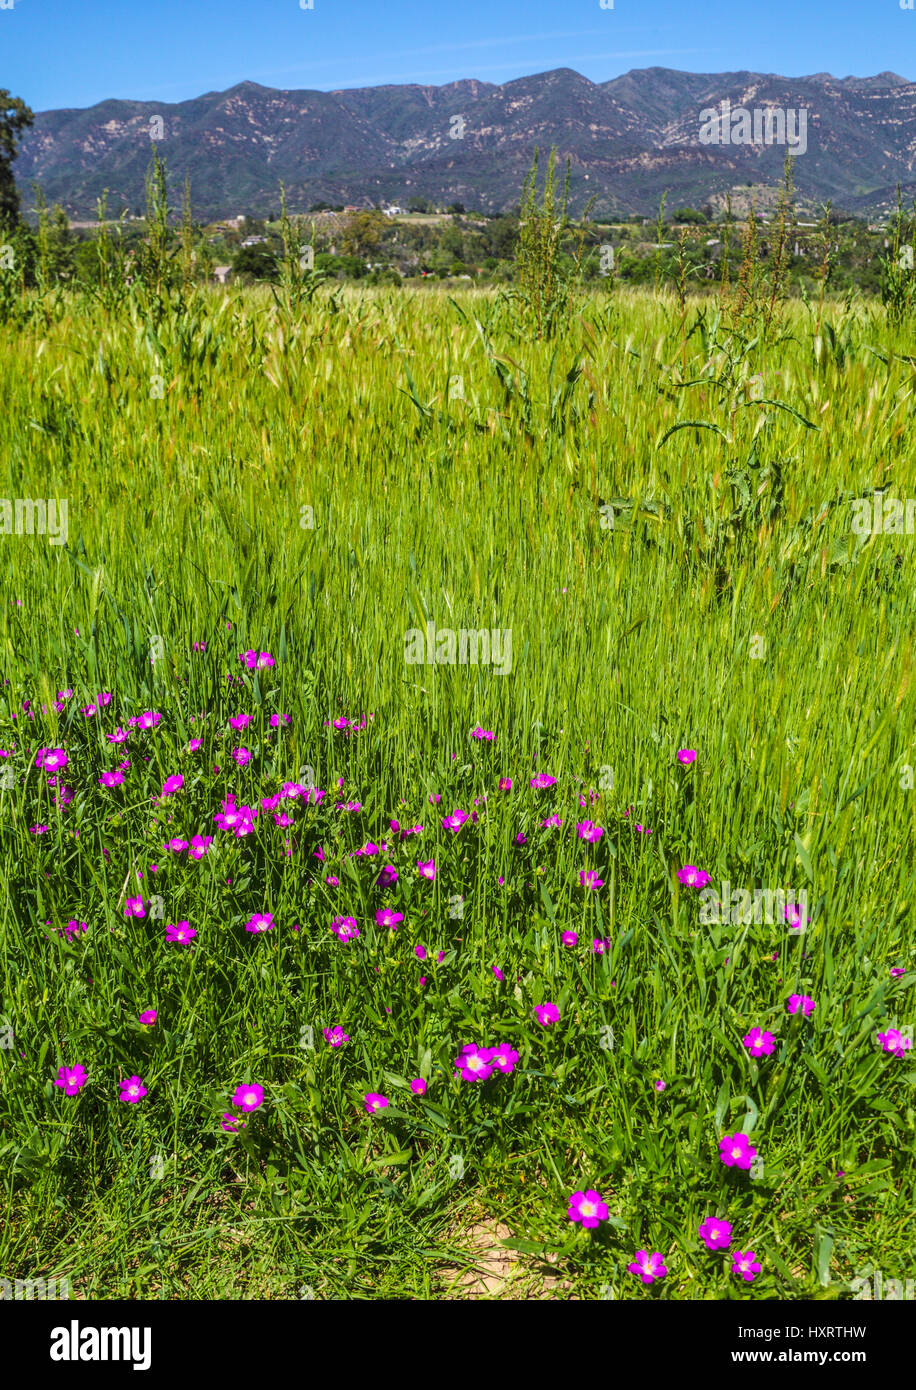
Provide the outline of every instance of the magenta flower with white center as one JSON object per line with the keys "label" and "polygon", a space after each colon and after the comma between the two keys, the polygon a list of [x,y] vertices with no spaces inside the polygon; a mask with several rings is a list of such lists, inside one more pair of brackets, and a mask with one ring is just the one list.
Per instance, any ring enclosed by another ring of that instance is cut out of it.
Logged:
{"label": "magenta flower with white center", "polygon": [[145,908],[143,903],[142,896],[136,897],[127,897],[125,904],[124,913],[125,917],[145,917]]}
{"label": "magenta flower with white center", "polygon": [[212,837],[208,836],[196,836],[191,839],[189,854],[191,858],[198,860],[206,854],[212,842]]}
{"label": "magenta flower with white center", "polygon": [[732,1273],[738,1274],[747,1282],[752,1282],[757,1274],[761,1272],[761,1266],[756,1260],[754,1251],[739,1252],[735,1251],[732,1258]]}
{"label": "magenta flower with white center", "polygon": [[600,955],[606,954],[609,949],[611,944],[609,939],[601,938],[594,938],[592,944],[592,949],[595,954]]}
{"label": "magenta flower with white center", "polygon": [[229,724],[234,730],[239,731],[247,727],[252,721],[253,716],[246,714],[240,714],[229,718]]}
{"label": "magenta flower with white center", "polygon": [[425,1095],[427,1088],[427,1083],[421,1076],[410,1080],[410,1090],[417,1095]]}
{"label": "magenta flower with white center", "polygon": [[508,777],[503,777],[499,779],[498,787],[500,791],[507,791],[512,789],[512,779]]}
{"label": "magenta flower with white center", "polygon": [[376,922],[379,927],[388,927],[394,930],[397,930],[397,924],[403,921],[403,914],[397,912],[391,909],[379,909],[376,913]]}
{"label": "magenta flower with white center", "polygon": [[166,927],[166,941],[182,944],[187,944],[197,935],[196,930],[190,927],[187,920],[183,920],[176,924],[168,924]]}
{"label": "magenta flower with white center", "polygon": [[366,1112],[371,1115],[387,1107],[389,1102],[387,1097],[380,1093],[369,1092],[365,1095],[364,1101]]}
{"label": "magenta flower with white center", "polygon": [[666,1088],[667,1083],[663,1080],[659,1079],[654,1084],[655,1091],[659,1093],[663,1092]]}
{"label": "magenta flower with white center", "polygon": [[897,1029],[890,1029],[885,1033],[879,1033],[878,1038],[883,1050],[901,1059],[905,1057],[907,1051],[912,1048],[912,1038]]}
{"label": "magenta flower with white center", "polygon": [[460,828],[468,819],[468,813],[460,808],[453,811],[452,815],[443,818],[442,823],[443,827],[457,833]]}
{"label": "magenta flower with white center", "polygon": [[699,1236],[710,1250],[727,1249],[730,1244],[733,1227],[729,1222],[708,1216],[701,1224],[698,1232]]}
{"label": "magenta flower with white center", "polygon": [[35,760],[35,765],[48,772],[56,771],[68,765],[69,759],[64,749],[56,749],[44,748],[39,750]]}
{"label": "magenta flower with white center", "polygon": [[260,933],[273,929],[274,923],[274,919],[272,914],[259,913],[252,916],[246,924],[245,930],[254,933]]}
{"label": "magenta flower with white center", "polygon": [[755,1058],[765,1054],[771,1054],[774,1050],[775,1039],[773,1034],[759,1028],[752,1028],[743,1039],[743,1044]]}
{"label": "magenta flower with white center", "polygon": [[139,1015],[139,1022],[144,1025],[151,1026],[155,1024],[158,1016],[157,1011],[152,1009],[147,1009]]}
{"label": "magenta flower with white center", "polygon": [[588,820],[577,824],[577,829],[578,837],[583,839],[590,843],[595,843],[603,836],[604,832],[603,828]]}
{"label": "magenta flower with white center", "polygon": [[239,747],[232,750],[232,756],[237,765],[242,766],[250,762],[251,758],[251,753],[247,748]]}
{"label": "magenta flower with white center", "polygon": [[163,847],[163,849],[174,853],[180,853],[189,848],[189,842],[179,838],[172,838]]}
{"label": "magenta flower with white center", "polygon": [[688,865],[677,871],[677,876],[680,882],[684,885],[697,888],[701,888],[710,882],[710,875],[706,872],[692,865]]}
{"label": "magenta flower with white center", "polygon": [[359,932],[355,918],[351,917],[339,917],[332,920],[331,929],[340,941],[346,943],[359,937]]}
{"label": "magenta flower with white center", "polygon": [[431,882],[435,880],[436,869],[434,859],[427,861],[417,861],[417,868],[419,876],[426,880]]}
{"label": "magenta flower with white center", "polygon": [[807,914],[804,908],[796,904],[792,903],[784,906],[784,918],[789,924],[790,931],[797,932],[803,931],[807,920]]}
{"label": "magenta flower with white center", "polygon": [[591,871],[581,870],[579,874],[580,885],[595,892],[604,885],[604,881],[600,879],[595,871]]}
{"label": "magenta flower with white center", "polygon": [[506,1075],[511,1074],[519,1060],[519,1053],[508,1044],[503,1044],[490,1049],[490,1059],[495,1070]]}
{"label": "magenta flower with white center", "polygon": [[567,947],[574,947],[577,945],[578,937],[577,933],[573,931],[566,931],[562,933],[561,941],[563,945]]}
{"label": "magenta flower with white center", "polygon": [[107,771],[103,772],[98,779],[99,784],[106,788],[111,788],[124,783],[124,772],[119,770]]}
{"label": "magenta flower with white center", "polygon": [[572,1194],[569,1199],[568,1215],[570,1222],[581,1222],[584,1229],[596,1229],[600,1221],[608,1219],[609,1214],[607,1205],[602,1199],[600,1193],[592,1189],[578,1191]]}
{"label": "magenta flower with white center", "polygon": [[455,1060],[456,1074],[460,1075],[463,1080],[474,1082],[488,1079],[494,1069],[491,1062],[492,1053],[490,1049],[480,1048],[473,1044],[467,1044]]}
{"label": "magenta flower with white center", "polygon": [[678,761],[683,765],[688,765],[696,760],[697,754],[696,750],[686,749],[678,750],[677,757]]}
{"label": "magenta flower with white center", "polygon": [[274,660],[270,654],[266,652],[258,652],[254,649],[250,649],[244,653],[239,655],[239,659],[247,669],[251,670],[260,669],[271,667],[275,664]]}
{"label": "magenta flower with white center", "polygon": [[69,1097],[75,1095],[88,1080],[88,1076],[82,1063],[71,1068],[61,1065],[57,1076],[52,1085],[62,1088]]}
{"label": "magenta flower with white center", "polygon": [[802,1013],[805,1016],[810,1015],[814,1010],[816,1006],[815,1001],[806,995],[793,994],[789,996],[787,1003],[787,1009],[790,1014]]}
{"label": "magenta flower with white center", "polygon": [[376,880],[376,886],[386,887],[393,885],[398,879],[398,873],[394,866],[389,864],[382,867]]}
{"label": "magenta flower with white center", "polygon": [[890,974],[891,978],[900,978],[905,975],[906,971],[905,968],[899,967],[890,968]]}
{"label": "magenta flower with white center", "polygon": [[654,1252],[650,1254],[644,1250],[636,1251],[635,1260],[627,1265],[628,1271],[639,1276],[645,1285],[650,1285],[657,1279],[665,1277],[667,1270],[660,1252]]}
{"label": "magenta flower with white center", "polygon": [[232,1133],[237,1132],[239,1128],[245,1128],[246,1121],[239,1119],[230,1112],[225,1112],[221,1122],[221,1127],[224,1131]]}
{"label": "magenta flower with white center", "polygon": [[744,1170],[749,1170],[757,1153],[756,1149],[751,1146],[747,1136],[742,1132],[738,1132],[732,1135],[726,1135],[720,1141],[720,1158],[725,1165],[730,1167],[734,1166]]}
{"label": "magenta flower with white center", "polygon": [[333,1047],[340,1047],[346,1042],[350,1041],[350,1036],[344,1033],[342,1026],[338,1025],[331,1028],[323,1027],[323,1035],[328,1043]]}
{"label": "magenta flower with white center", "polygon": [[[371,857],[380,853],[380,847],[373,842],[367,841],[366,845],[360,848],[355,851],[355,857],[361,857],[366,856]],[[387,844],[381,848],[387,849]]]}
{"label": "magenta flower with white center", "polygon": [[238,1087],[234,1093],[231,1102],[236,1108],[246,1112],[250,1112],[260,1107],[263,1102],[264,1090],[260,1085],[250,1083]]}
{"label": "magenta flower with white center", "polygon": [[530,781],[530,786],[535,789],[545,789],[556,784],[557,779],[551,775],[542,773],[534,776]]}
{"label": "magenta flower with white center", "polygon": [[244,818],[243,814],[229,798],[224,804],[224,810],[213,815],[213,820],[219,829],[227,831],[234,830]]}
{"label": "magenta flower with white center", "polygon": [[495,733],[491,731],[484,731],[481,726],[479,726],[472,730],[471,736],[479,740],[483,740],[492,741],[495,737]]}
{"label": "magenta flower with white center", "polygon": [[119,1083],[120,1087],[119,1101],[129,1103],[137,1103],[148,1093],[139,1076],[135,1075],[127,1079],[123,1080]]}
{"label": "magenta flower with white center", "polygon": [[541,1005],[536,1006],[534,1010],[535,1015],[539,1023],[543,1026],[549,1026],[557,1022],[560,1016],[558,1008],[555,1003],[549,1001]]}
{"label": "magenta flower with white center", "polygon": [[105,735],[108,742],[116,744],[126,742],[129,736],[119,725],[114,734]]}
{"label": "magenta flower with white center", "polygon": [[191,739],[188,744],[188,752],[194,752],[199,750],[202,746],[202,739]]}

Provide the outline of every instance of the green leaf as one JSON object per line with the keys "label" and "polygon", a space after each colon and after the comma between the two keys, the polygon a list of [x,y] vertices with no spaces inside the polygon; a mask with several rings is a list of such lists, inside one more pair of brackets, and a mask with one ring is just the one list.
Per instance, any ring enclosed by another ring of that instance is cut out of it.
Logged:
{"label": "green leaf", "polygon": [[551,922],[556,926],[556,912],[552,901],[544,883],[541,880],[540,885],[541,896],[544,903],[547,914]]}
{"label": "green leaf", "polygon": [[792,407],[783,402],[767,398],[757,398],[750,400],[739,402],[736,408],[741,408],[749,406],[758,406],[769,405],[785,411],[801,422],[805,427],[811,430],[820,430],[819,426],[808,420]]}
{"label": "green leaf", "polygon": [[807,877],[809,882],[813,882],[813,870],[811,860],[808,851],[797,832],[794,832],[794,841],[799,860]]}
{"label": "green leaf", "polygon": [[655,447],[659,450],[674,433],[683,429],[694,428],[700,428],[709,430],[717,434],[730,443],[729,437],[717,424],[696,420],[691,420],[678,423],[668,429]]}

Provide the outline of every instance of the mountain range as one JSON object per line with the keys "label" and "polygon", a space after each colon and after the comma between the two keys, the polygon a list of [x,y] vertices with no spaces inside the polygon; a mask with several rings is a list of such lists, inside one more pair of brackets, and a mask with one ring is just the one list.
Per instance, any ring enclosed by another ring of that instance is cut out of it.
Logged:
{"label": "mountain range", "polygon": [[22,140],[15,171],[26,211],[34,205],[31,182],[39,181],[49,202],[60,202],[73,219],[94,217],[98,194],[109,189],[109,213],[142,210],[153,137],[166,163],[174,203],[188,175],[195,217],[210,219],[244,213],[261,217],[279,205],[279,183],[284,182],[291,211],[305,211],[314,201],[351,205],[405,204],[414,196],[493,213],[515,207],[536,145],[545,154],[553,145],[571,163],[570,208],[575,214],[594,196],[593,216],[652,215],[667,189],[668,209],[721,203],[727,192],[780,183],[786,148],[778,143],[702,143],[699,135],[710,108],[806,112],[806,149],[793,162],[799,198],[813,207],[832,199],[835,209],[872,216],[889,210],[899,181],[907,199],[916,195],[916,83],[889,71],[868,78],[836,78],[827,73],[795,78],[748,72],[696,74],[653,66],[597,84],[566,67],[497,85],[469,79],[442,86],[390,85],[329,92],[278,90],[248,82],[175,104],[111,99],[88,108],[41,111]]}

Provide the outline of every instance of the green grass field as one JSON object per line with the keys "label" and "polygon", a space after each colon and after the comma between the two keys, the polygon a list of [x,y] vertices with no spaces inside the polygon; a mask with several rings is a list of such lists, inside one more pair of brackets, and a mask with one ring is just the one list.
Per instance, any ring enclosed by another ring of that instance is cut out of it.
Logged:
{"label": "green grass field", "polygon": [[[68,1277],[74,1298],[437,1298],[474,1296],[647,1299],[847,1299],[861,1276],[912,1277],[913,1145],[914,795],[913,535],[855,533],[853,499],[915,494],[912,337],[871,308],[828,309],[820,336],[800,305],[768,344],[728,331],[712,300],[690,307],[683,336],[676,300],[635,294],[585,298],[555,343],[527,341],[494,295],[344,291],[333,313],[323,292],[296,318],[256,291],[201,293],[157,319],[136,304],[113,317],[65,295],[43,321],[0,327],[0,466],[4,496],[0,798],[0,1176],[0,1271],[9,1279]],[[808,923],[702,920],[700,892],[677,876],[688,865],[709,874],[711,888],[806,895]],[[408,662],[426,625],[501,635],[502,662]],[[67,499],[67,544],[15,525],[16,499]],[[454,1061],[465,1046],[511,1049],[486,1081],[458,1078]],[[571,1196],[595,1189],[608,1211],[593,1230],[568,1219]],[[744,1132],[756,1154],[749,1169],[723,1163],[720,1141]],[[661,1254],[667,1273],[648,1286],[627,1268],[639,1251]],[[711,1216],[732,1225],[730,1249],[709,1250],[698,1229]],[[234,830],[213,823],[230,799],[259,812]],[[732,1270],[733,1254],[752,1250],[761,1269],[751,1283]],[[772,1051],[755,1057],[743,1040],[756,1028],[772,1034]],[[89,1076],[71,1096],[54,1083],[62,1066]],[[475,1259],[509,1277],[472,1288]],[[262,1087],[263,1103],[244,1114],[238,1088]],[[118,1084],[135,1076],[147,1094],[122,1104]],[[213,837],[202,857],[164,845]],[[352,917],[360,936],[342,942],[330,926]],[[814,1012],[789,1014],[790,995],[812,998]],[[269,931],[245,931],[255,913],[273,916]],[[274,658],[249,670],[245,651]],[[194,939],[166,940],[185,921]]]}

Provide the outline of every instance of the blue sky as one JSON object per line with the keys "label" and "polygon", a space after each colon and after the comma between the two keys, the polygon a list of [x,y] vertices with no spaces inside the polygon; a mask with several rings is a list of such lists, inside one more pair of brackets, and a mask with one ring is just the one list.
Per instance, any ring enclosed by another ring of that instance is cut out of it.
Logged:
{"label": "blue sky", "polygon": [[747,69],[798,76],[826,70],[836,76],[871,75],[886,69],[916,77],[916,11],[901,10],[899,0],[770,0],[741,4],[731,0],[613,0],[613,8],[602,9],[598,0],[367,0],[313,0],[313,10],[301,9],[299,0],[21,0],[0,0],[0,83],[37,110],[87,106],[110,96],[176,102],[249,79],[273,87],[322,90],[405,82],[439,85],[470,76],[495,84],[564,65],[595,81],[604,81],[636,67],[663,66],[701,72]]}

